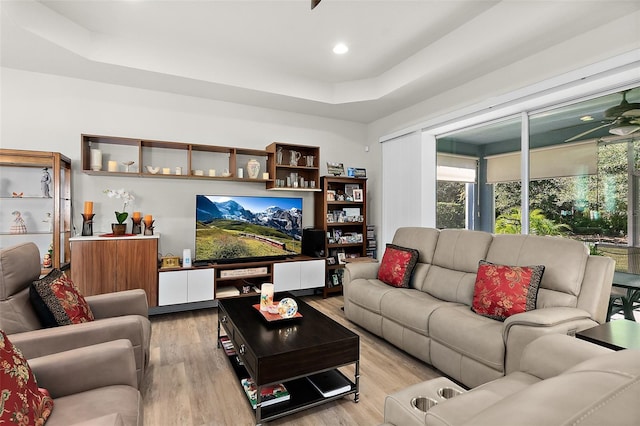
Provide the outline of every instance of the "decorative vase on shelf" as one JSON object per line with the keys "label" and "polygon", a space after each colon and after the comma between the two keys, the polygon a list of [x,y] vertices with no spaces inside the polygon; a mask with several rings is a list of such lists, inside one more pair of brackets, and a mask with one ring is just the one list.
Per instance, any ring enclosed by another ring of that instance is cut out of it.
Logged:
{"label": "decorative vase on shelf", "polygon": [[112,233],[115,235],[123,235],[126,233],[126,229],[127,225],[125,224],[112,223]]}
{"label": "decorative vase on shelf", "polygon": [[248,161],[247,165],[248,177],[251,179],[257,179],[260,171],[260,164],[256,159],[252,159]]}

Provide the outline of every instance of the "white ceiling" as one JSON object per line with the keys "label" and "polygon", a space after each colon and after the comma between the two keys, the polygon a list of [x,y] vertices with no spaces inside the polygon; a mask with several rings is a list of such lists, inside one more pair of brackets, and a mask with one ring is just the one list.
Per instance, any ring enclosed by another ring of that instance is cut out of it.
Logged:
{"label": "white ceiling", "polygon": [[[286,110],[368,123],[543,51],[563,42],[640,10],[640,0],[568,0],[546,1],[505,0],[501,1],[470,0],[372,1],[323,0],[314,10],[310,10],[310,0],[252,1],[125,0],[121,1],[80,0],[0,0],[1,64],[7,67]],[[338,40],[347,43],[351,49],[346,55],[336,56],[330,51]],[[630,37],[638,36],[638,29],[630,29]]]}

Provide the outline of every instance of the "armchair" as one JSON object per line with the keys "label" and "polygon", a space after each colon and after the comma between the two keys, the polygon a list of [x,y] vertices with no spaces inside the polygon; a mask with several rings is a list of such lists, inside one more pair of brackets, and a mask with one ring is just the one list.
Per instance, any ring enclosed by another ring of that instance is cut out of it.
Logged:
{"label": "armchair", "polygon": [[93,296],[89,296],[85,298],[93,313],[96,321],[50,328],[43,328],[29,298],[29,289],[32,282],[40,277],[40,256],[37,246],[32,243],[26,243],[0,250],[0,326],[9,336],[12,342],[21,349],[25,357],[29,359],[114,340],[125,339],[130,341],[134,349],[138,386],[140,386],[149,357],[151,326],[148,316],[148,308],[145,290],[132,290]]}
{"label": "armchair", "polygon": [[137,388],[137,376],[133,348],[129,340],[122,339],[36,358],[28,359],[29,366],[37,378],[38,386],[47,389],[53,400],[54,406],[50,416],[46,423],[47,426],[66,425],[78,426],[83,425],[102,425],[143,426],[143,407],[141,395]]}

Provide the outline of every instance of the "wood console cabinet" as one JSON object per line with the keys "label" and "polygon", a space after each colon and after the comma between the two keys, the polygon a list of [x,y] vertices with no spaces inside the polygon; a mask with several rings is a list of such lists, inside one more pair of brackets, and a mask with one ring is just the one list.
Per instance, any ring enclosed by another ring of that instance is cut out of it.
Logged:
{"label": "wood console cabinet", "polygon": [[147,292],[148,303],[150,307],[158,306],[158,236],[151,236],[114,238],[94,237],[77,237],[71,238],[71,250],[73,261],[71,265],[71,273],[72,279],[83,295],[93,295],[140,288]]}

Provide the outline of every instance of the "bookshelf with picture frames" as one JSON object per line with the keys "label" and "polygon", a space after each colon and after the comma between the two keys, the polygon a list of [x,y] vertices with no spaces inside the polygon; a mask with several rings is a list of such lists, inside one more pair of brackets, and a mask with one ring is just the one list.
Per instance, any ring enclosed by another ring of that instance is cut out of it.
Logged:
{"label": "bookshelf with picture frames", "polygon": [[326,297],[330,294],[342,292],[342,279],[344,272],[344,267],[347,262],[363,260],[367,255],[367,226],[366,189],[367,179],[341,176],[323,176],[320,180],[320,187],[322,191],[315,195],[315,227],[324,231],[326,236],[324,251],[326,258],[326,280],[322,295]]}

